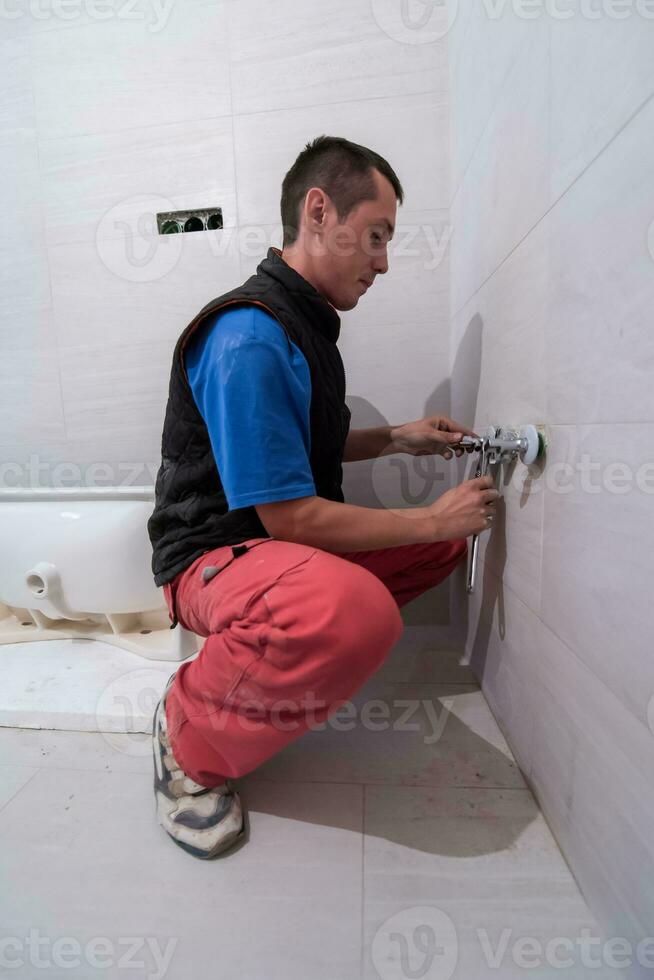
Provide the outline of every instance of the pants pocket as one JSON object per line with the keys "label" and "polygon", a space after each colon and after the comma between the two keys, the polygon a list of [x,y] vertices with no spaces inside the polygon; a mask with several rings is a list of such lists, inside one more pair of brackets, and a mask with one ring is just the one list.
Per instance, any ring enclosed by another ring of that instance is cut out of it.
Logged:
{"label": "pants pocket", "polygon": [[314,554],[316,549],[306,546],[270,538],[252,540],[245,543],[249,546],[235,557],[230,550],[227,554],[224,548],[206,554],[185,591],[184,604],[202,636],[217,633],[246,618],[253,605],[282,575],[306,561]]}

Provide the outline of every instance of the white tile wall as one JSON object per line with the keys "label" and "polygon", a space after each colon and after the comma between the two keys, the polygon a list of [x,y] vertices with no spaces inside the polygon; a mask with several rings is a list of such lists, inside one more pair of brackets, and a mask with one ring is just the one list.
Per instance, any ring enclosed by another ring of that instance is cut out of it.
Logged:
{"label": "white tile wall", "polygon": [[[146,437],[155,441],[162,424],[162,405],[166,402],[172,344],[152,341],[147,343],[110,343],[60,348],[62,398],[65,411],[68,437],[73,440],[89,439],[101,428],[106,439],[139,439]],[[116,388],[120,390],[120,399],[116,399]]]}
{"label": "white tile wall", "polygon": [[32,442],[36,440],[55,441],[66,438],[59,372],[59,366],[55,350],[44,348],[6,351],[0,362],[0,415],[2,419],[4,440],[8,442],[7,433],[16,441]]}
{"label": "white tile wall", "polygon": [[574,873],[615,934],[637,942],[650,935],[654,912],[654,894],[651,888],[651,815],[654,804],[654,768],[651,749],[652,731],[635,718],[612,691],[543,623],[536,624],[534,649],[538,657],[539,696],[534,699],[534,731],[531,782],[565,852],[572,861]]}
{"label": "white tile wall", "polygon": [[21,247],[35,249],[42,241],[42,207],[37,139],[35,130],[32,126],[0,130],[0,152],[3,162],[3,177],[0,199],[3,220],[2,243],[19,242]]}
{"label": "white tile wall", "polygon": [[[468,326],[474,317],[479,317],[481,371],[477,399],[476,425],[483,427],[495,423],[499,412],[500,424],[520,424],[545,421],[546,391],[544,359],[549,343],[547,332],[549,273],[549,244],[545,228],[540,224],[511,254],[453,319],[452,358],[454,363]],[[462,244],[456,237],[456,226],[453,237],[451,265],[461,261],[460,249]]]}
{"label": "white tile wall", "polygon": [[98,134],[69,136],[43,141],[40,148],[47,243],[52,245],[95,241],[99,238],[123,238],[125,224],[138,229],[144,236],[155,237],[154,215],[147,225],[141,216],[140,200],[154,196],[162,199],[156,210],[175,210],[216,205],[222,208],[224,228],[236,226],[236,210],[232,122],[229,116],[177,123],[167,123]]}
{"label": "white tile wall", "polygon": [[[58,342],[63,346],[77,346],[93,340],[110,346],[132,341],[174,341],[198,310],[212,298],[233,287],[239,276],[239,260],[236,236],[216,232],[137,238],[129,229],[123,238],[104,239],[97,243],[87,242],[52,246],[49,250],[55,319]],[[152,213],[152,206],[146,201],[146,208]]]}
{"label": "white tile wall", "polygon": [[[452,180],[450,186],[451,199],[455,196],[505,86],[514,93],[521,83],[514,70],[519,71],[518,62],[531,52],[533,43],[542,44],[541,35],[547,34],[547,25],[543,19],[536,29],[533,20],[517,16],[518,4],[484,2],[462,5],[450,36],[449,58],[451,83],[467,106],[465,113],[451,113]],[[533,98],[528,86],[524,93],[527,98]],[[516,160],[516,166],[525,161]]]}
{"label": "white tile wall", "polygon": [[580,180],[571,187],[549,217],[551,278],[546,352],[547,418],[553,423],[604,423],[654,421],[654,399],[652,395],[652,372],[654,368],[654,334],[651,328],[651,313],[654,303],[654,198],[653,191],[654,155],[654,101],[650,101],[620,135],[615,138]]}
{"label": "white tile wall", "polygon": [[480,564],[476,591],[468,600],[468,662],[475,676],[481,677],[484,694],[498,722],[511,739],[514,754],[525,776],[530,777],[533,752],[534,722],[534,699],[538,694],[536,682],[538,664],[538,652],[532,643],[537,620],[535,615],[508,583],[509,576],[500,567],[497,573],[488,560],[484,564]]}
{"label": "white tile wall", "polygon": [[[53,348],[55,344],[48,256],[46,249],[32,244],[11,246],[3,243],[0,248],[0,342],[3,352],[22,350]],[[10,434],[7,428],[5,435]]]}
{"label": "white tile wall", "polygon": [[[447,40],[430,44],[414,45],[399,43],[384,30],[384,20],[376,18],[374,5],[367,0],[334,0],[320,4],[304,4],[294,0],[278,0],[274,5],[265,0],[240,0],[229,5],[230,57],[234,113],[241,114],[299,107],[312,107],[389,97],[394,98],[435,91],[439,100],[444,103],[447,89]],[[367,108],[374,119],[378,109],[373,101]],[[433,131],[423,134],[433,138]],[[365,139],[352,138],[365,144]]]}
{"label": "white tile wall", "polygon": [[[3,66],[3,91],[0,100],[0,154],[2,158],[2,180],[0,184],[0,208],[3,218],[0,234],[0,347],[11,359],[20,351],[28,351],[36,348],[41,352],[54,347],[54,341],[48,261],[44,237],[42,188],[32,85],[29,43],[25,36],[0,41],[0,56]],[[21,408],[9,405],[0,434],[0,442],[5,443],[11,436],[12,424],[20,424]],[[5,372],[15,369],[17,362],[9,360],[4,365]],[[53,374],[49,383],[59,384]],[[32,377],[41,370],[35,367]]]}
{"label": "white tile wall", "polygon": [[34,127],[34,103],[31,76],[31,63],[28,39],[19,37],[9,39],[5,20],[3,24],[3,35],[0,44],[0,53],[3,65],[3,97],[0,101],[0,128],[3,133],[13,129],[23,129],[28,130]]}
{"label": "white tile wall", "polygon": [[161,124],[213,118],[231,113],[231,97],[227,51],[225,2],[208,4],[173,5],[171,16],[157,29],[159,21],[152,19],[153,7],[145,18],[114,17],[101,24],[91,23],[68,29],[35,32],[31,38],[32,67],[38,129],[41,140],[70,136],[115,132]]}
{"label": "white tile wall", "polygon": [[[478,431],[489,424],[544,424],[550,442],[544,468],[515,465],[493,531],[481,537],[477,594],[456,596],[455,604],[471,663],[494,712],[590,904],[611,934],[637,942],[651,933],[654,856],[650,832],[654,771],[651,760],[654,725],[654,687],[648,619],[648,591],[653,572],[652,507],[654,488],[651,313],[654,287],[654,200],[652,23],[632,12],[631,20],[589,19],[576,3],[571,21],[555,21],[543,12],[525,25],[513,17],[490,20],[479,6],[453,35],[451,66],[452,312],[452,412],[469,411]],[[478,66],[487,74],[487,91],[480,92]]]}
{"label": "white tile wall", "polygon": [[[648,2],[619,4],[593,5],[576,0],[564,5],[576,15],[565,20],[550,19],[551,37],[551,76],[550,115],[552,150],[552,167],[551,176],[552,200],[556,200],[654,94],[654,7]],[[615,10],[614,16],[596,16],[602,9]]]}
{"label": "white tile wall", "polygon": [[[518,50],[497,101],[452,203],[452,311],[457,312],[537,223],[549,205],[549,163],[547,118],[549,38],[546,21],[535,21],[525,36],[515,36],[514,42]],[[452,160],[452,179],[456,181],[457,162]],[[497,23],[491,21],[493,33],[498,29]],[[451,112],[462,112],[458,104]],[[474,89],[469,99],[476,100]]]}
{"label": "white tile wall", "polygon": [[[654,692],[654,671],[649,634],[649,600],[654,544],[654,493],[653,424],[613,424],[585,426],[557,426],[552,428],[545,499],[543,541],[542,616],[545,622],[646,726],[648,706]],[[642,465],[649,460],[649,480]]]}

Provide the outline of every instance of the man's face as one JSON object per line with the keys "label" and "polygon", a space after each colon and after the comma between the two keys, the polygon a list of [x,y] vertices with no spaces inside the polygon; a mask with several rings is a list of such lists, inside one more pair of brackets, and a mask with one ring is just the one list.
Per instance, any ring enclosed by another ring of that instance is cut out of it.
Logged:
{"label": "man's face", "polygon": [[377,200],[360,202],[350,213],[342,224],[338,224],[338,215],[332,202],[318,189],[309,191],[305,200],[306,218],[303,264],[303,273],[337,310],[346,311],[354,308],[373,283],[377,275],[385,273],[388,269],[387,245],[395,229],[397,205],[396,196],[392,184],[375,169],[373,174],[377,188]]}

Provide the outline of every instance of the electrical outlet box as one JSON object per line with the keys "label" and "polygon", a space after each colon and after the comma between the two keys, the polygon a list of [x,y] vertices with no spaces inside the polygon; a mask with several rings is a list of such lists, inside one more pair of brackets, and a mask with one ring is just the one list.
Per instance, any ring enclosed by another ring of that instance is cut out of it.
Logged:
{"label": "electrical outlet box", "polygon": [[156,213],[158,234],[165,234],[222,229],[223,225],[222,209],[218,207],[209,207],[205,208]]}

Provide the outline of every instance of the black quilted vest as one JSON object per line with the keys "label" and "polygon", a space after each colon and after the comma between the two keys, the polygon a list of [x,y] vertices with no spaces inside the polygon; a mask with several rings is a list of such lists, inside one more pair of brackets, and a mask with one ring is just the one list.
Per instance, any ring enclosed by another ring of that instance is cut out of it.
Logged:
{"label": "black quilted vest", "polygon": [[282,259],[280,250],[272,246],[253,274],[244,284],[208,302],[182,332],[174,348],[161,446],[161,462],[155,482],[155,508],[146,525],[153,549],[152,569],[156,586],[169,582],[204,552],[226,545],[234,545],[254,537],[269,537],[253,505],[229,511],[205,422],[196,406],[184,367],[183,351],[192,334],[201,329],[219,309],[236,304],[259,304],[280,322],[288,338],[301,350],[309,366],[311,382],[310,425],[311,446],[310,463],[317,495],[342,503],[342,458],[350,421],[350,411],[345,402],[345,373],[337,343],[341,321],[334,307],[309,282]]}

